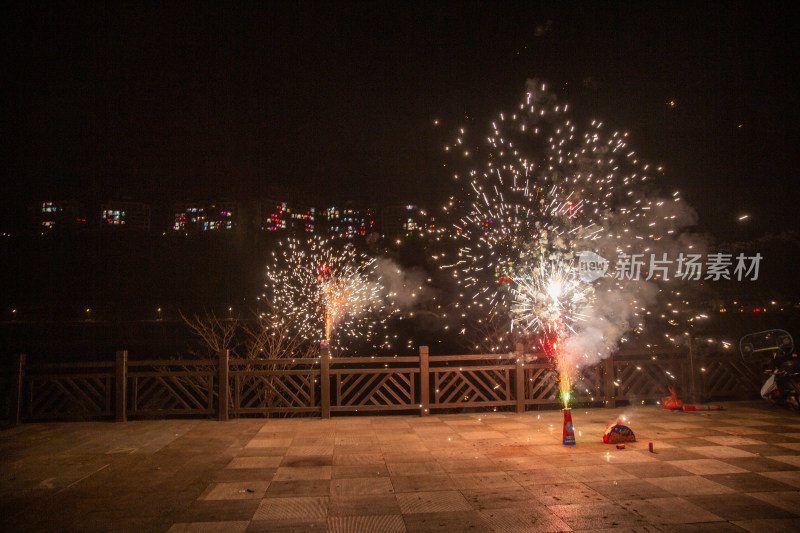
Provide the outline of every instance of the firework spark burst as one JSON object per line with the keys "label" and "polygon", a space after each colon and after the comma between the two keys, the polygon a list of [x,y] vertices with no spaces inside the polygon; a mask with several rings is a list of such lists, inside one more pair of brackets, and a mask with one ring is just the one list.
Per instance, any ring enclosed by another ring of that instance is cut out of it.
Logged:
{"label": "firework spark burst", "polygon": [[352,244],[336,239],[312,237],[307,240],[288,238],[280,241],[276,251],[272,251],[272,260],[267,269],[267,290],[263,297],[270,302],[275,312],[291,321],[301,334],[311,342],[328,344],[331,350],[344,350],[350,343],[365,342],[376,348],[389,346],[384,327],[386,317],[393,312],[386,306],[382,295],[384,288],[377,273],[375,260],[358,251]]}
{"label": "firework spark burst", "polygon": [[558,349],[570,333],[577,333],[580,321],[586,318],[593,300],[593,286],[582,283],[571,263],[543,262],[534,267],[528,267],[529,275],[514,278],[510,291],[512,295],[511,312],[511,330],[516,326],[524,332],[535,331],[540,333],[538,342],[542,350],[555,360],[559,375],[559,385],[560,395],[566,409],[568,405],[572,383],[565,351]]}
{"label": "firework spark burst", "polygon": [[627,133],[605,130],[601,121],[591,121],[586,129],[579,129],[568,110],[544,84],[532,81],[516,112],[499,114],[481,140],[471,140],[464,128],[446,151],[461,153],[468,168],[465,173],[455,175],[463,194],[451,198],[444,209],[453,219],[453,237],[457,243],[457,258],[441,261],[442,268],[452,270],[458,284],[460,314],[465,320],[477,316],[486,321],[504,321],[509,335],[499,340],[493,351],[508,351],[516,340],[534,339],[558,366],[562,398],[567,406],[576,367],[604,356],[628,330],[641,330],[647,303],[658,290],[653,283],[625,283],[608,274],[590,283],[580,277],[578,258],[581,253],[594,253],[610,257],[636,250],[642,254],[662,249],[665,243],[672,243],[685,224],[678,192],[665,199],[654,191],[654,176],[661,169],[652,168],[628,146]]}

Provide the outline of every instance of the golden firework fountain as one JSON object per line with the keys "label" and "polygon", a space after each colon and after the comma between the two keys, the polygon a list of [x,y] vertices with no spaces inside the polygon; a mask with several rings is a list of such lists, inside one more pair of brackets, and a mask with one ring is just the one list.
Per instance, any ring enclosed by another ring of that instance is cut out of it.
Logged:
{"label": "golden firework fountain", "polygon": [[569,406],[571,383],[571,379],[568,370],[568,366],[563,351],[558,350],[558,344],[553,342],[553,346],[556,351],[556,358],[559,375],[559,385],[560,397],[564,405],[563,412],[563,438],[562,443],[565,445],[574,445],[576,444],[572,419],[571,410]]}

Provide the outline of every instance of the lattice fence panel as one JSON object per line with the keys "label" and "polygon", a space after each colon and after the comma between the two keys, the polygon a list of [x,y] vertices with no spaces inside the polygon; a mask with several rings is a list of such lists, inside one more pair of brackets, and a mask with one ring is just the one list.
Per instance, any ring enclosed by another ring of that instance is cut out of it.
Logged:
{"label": "lattice fence panel", "polygon": [[233,412],[267,412],[271,410],[283,410],[288,411],[314,408],[318,406],[315,397],[315,373],[286,372],[276,371],[268,372],[250,371],[237,371],[232,377],[233,385],[232,389],[234,400]]}
{"label": "lattice fence panel", "polygon": [[703,396],[708,399],[757,398],[764,378],[741,359],[709,359],[704,362],[700,374],[703,386]]}
{"label": "lattice fence panel", "polygon": [[209,414],[215,412],[213,403],[215,394],[213,374],[204,372],[171,372],[165,371],[158,375],[151,375],[150,373],[130,374],[132,380],[130,410],[130,415],[147,414]]}
{"label": "lattice fence panel", "polygon": [[27,419],[78,418],[86,418],[108,416],[112,414],[112,402],[111,398],[112,386],[112,380],[110,376],[63,375],[42,377],[36,376],[25,377],[28,404]]}
{"label": "lattice fence panel", "polygon": [[581,368],[573,380],[573,385],[572,389],[573,397],[576,401],[591,402],[598,402],[604,400],[605,365],[600,364],[590,367]]}
{"label": "lattice fence panel", "polygon": [[[676,359],[650,359],[629,361],[614,361],[615,374],[612,385],[616,388],[616,399],[631,401],[660,398],[668,394],[668,386],[682,383],[685,388],[689,383],[683,383],[687,361]],[[614,394],[613,390],[606,393]]]}
{"label": "lattice fence panel", "polygon": [[542,404],[559,403],[558,394],[559,394],[558,377],[556,372],[551,367],[536,367],[525,365],[525,384],[526,402]]}
{"label": "lattice fence panel", "polygon": [[382,373],[369,373],[368,369],[362,373],[336,373],[336,400],[334,405],[338,407],[369,406],[400,407],[412,408],[415,402],[414,385],[414,371],[398,371]]}
{"label": "lattice fence panel", "polygon": [[514,401],[511,390],[510,368],[488,368],[472,369],[465,367],[459,370],[431,369],[435,386],[434,397],[434,406],[450,406],[482,404],[501,405],[512,405]]}

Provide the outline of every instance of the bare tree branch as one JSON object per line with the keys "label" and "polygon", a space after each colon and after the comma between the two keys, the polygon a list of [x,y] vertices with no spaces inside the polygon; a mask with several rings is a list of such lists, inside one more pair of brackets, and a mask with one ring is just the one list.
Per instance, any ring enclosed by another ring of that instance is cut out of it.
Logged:
{"label": "bare tree branch", "polygon": [[184,322],[203,343],[208,349],[211,355],[216,354],[224,350],[234,350],[238,347],[237,338],[237,333],[241,326],[241,322],[239,318],[220,319],[213,311],[206,311],[201,315],[195,314],[190,317],[188,317],[181,312],[181,316]]}

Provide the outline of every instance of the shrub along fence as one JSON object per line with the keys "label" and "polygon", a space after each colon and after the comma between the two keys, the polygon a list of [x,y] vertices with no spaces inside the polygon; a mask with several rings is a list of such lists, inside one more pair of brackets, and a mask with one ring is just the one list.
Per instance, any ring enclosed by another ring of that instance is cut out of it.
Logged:
{"label": "shrub along fence", "polygon": [[[279,359],[232,359],[226,350],[213,359],[162,360],[130,360],[126,351],[117,352],[116,362],[28,364],[24,355],[18,356],[10,372],[5,375],[7,416],[11,423],[40,420],[112,418],[119,421],[135,418],[170,416],[215,416],[220,420],[245,416],[317,415],[326,418],[335,413],[414,411],[423,416],[433,412],[473,409],[499,409],[523,412],[528,408],[559,407],[557,375],[550,362],[540,353],[524,353],[521,345],[511,354],[454,355],[430,356],[428,347],[421,346],[418,355],[405,357],[332,357],[324,350],[319,358]],[[648,351],[619,351],[598,364],[581,370],[575,380],[571,403],[613,407],[622,404],[655,402],[668,393],[667,386],[674,385],[684,401],[690,402],[757,398],[762,378],[737,355],[716,353],[697,356],[690,350],[654,350]]]}

